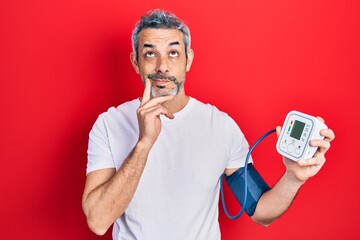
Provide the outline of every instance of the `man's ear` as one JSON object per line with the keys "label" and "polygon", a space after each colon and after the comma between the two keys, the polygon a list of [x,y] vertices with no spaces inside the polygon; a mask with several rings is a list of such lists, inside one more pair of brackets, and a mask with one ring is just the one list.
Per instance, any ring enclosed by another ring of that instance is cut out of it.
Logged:
{"label": "man's ear", "polygon": [[194,52],[191,48],[190,50],[189,48],[187,62],[186,67],[186,71],[187,73],[190,69],[194,58]]}
{"label": "man's ear", "polygon": [[135,70],[138,74],[140,74],[138,62],[136,58],[136,53],[132,52],[130,55],[130,60]]}

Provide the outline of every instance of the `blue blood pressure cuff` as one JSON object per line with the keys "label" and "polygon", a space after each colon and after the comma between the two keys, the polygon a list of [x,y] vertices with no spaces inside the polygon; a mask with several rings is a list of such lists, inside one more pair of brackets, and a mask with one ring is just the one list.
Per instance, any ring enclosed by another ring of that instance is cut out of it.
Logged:
{"label": "blue blood pressure cuff", "polygon": [[248,191],[246,201],[246,206],[243,206],[244,197],[245,191],[244,183],[246,175],[245,174],[245,167],[240,168],[229,176],[225,176],[226,181],[232,192],[238,201],[242,206],[245,210],[248,215],[251,216],[254,214],[257,204],[262,194],[269,190],[270,188],[263,179],[253,165],[250,162],[247,166],[247,179]]}

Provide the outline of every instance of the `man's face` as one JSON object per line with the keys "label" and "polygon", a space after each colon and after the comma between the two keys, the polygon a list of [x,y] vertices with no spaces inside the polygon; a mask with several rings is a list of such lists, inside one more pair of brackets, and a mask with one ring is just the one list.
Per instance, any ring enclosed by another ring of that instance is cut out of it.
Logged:
{"label": "man's face", "polygon": [[138,59],[136,60],[135,52],[131,54],[131,60],[134,67],[144,83],[146,78],[149,78],[151,82],[152,97],[171,95],[184,94],[183,87],[184,81],[185,83],[186,72],[190,70],[193,57],[193,53],[191,49],[189,50],[187,60],[186,57],[183,35],[178,29],[153,29],[149,28],[141,30],[139,37]]}

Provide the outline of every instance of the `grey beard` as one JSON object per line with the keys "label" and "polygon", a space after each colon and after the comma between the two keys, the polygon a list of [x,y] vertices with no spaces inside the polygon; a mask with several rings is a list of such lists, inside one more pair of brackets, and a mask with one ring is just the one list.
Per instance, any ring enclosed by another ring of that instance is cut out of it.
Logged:
{"label": "grey beard", "polygon": [[163,96],[176,96],[179,92],[183,86],[183,83],[180,83],[176,81],[175,83],[175,87],[172,89],[170,89],[168,90],[157,87],[151,86],[151,95],[154,99],[155,98]]}

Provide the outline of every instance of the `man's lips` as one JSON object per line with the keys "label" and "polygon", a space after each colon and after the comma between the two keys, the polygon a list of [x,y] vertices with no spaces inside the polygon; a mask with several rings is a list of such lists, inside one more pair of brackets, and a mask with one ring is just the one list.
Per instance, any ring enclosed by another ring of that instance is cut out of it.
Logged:
{"label": "man's lips", "polygon": [[163,86],[166,85],[171,82],[170,80],[162,79],[151,79],[151,82],[155,85]]}

